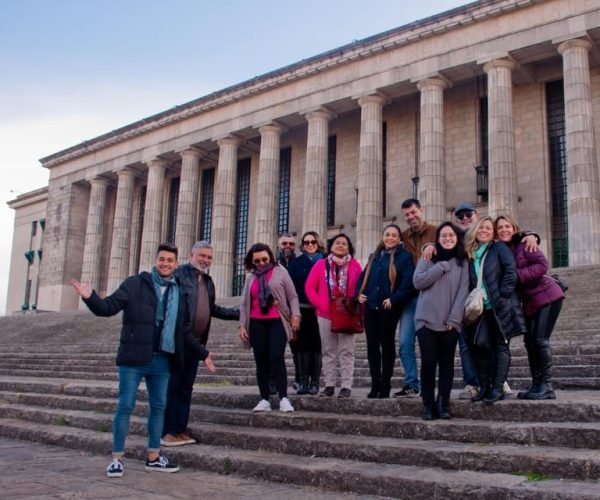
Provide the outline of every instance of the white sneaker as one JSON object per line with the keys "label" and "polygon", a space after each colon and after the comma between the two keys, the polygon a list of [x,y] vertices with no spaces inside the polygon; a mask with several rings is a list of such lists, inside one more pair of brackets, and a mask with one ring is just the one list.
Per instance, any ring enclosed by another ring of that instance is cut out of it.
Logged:
{"label": "white sneaker", "polygon": [[512,392],[512,391],[507,381],[505,381],[502,388],[502,392],[505,394],[511,394]]}
{"label": "white sneaker", "polygon": [[256,412],[271,411],[271,405],[269,401],[263,399],[254,407],[253,412]]}
{"label": "white sneaker", "polygon": [[469,385],[467,384],[462,392],[460,393],[459,394],[458,398],[462,400],[469,400],[474,397],[476,397],[479,392],[479,388],[474,386]]}
{"label": "white sneaker", "polygon": [[290,402],[288,398],[285,397],[280,400],[280,404],[279,408],[281,412],[294,412],[294,409]]}
{"label": "white sneaker", "polygon": [[121,477],[123,476],[124,468],[122,462],[118,459],[113,458],[112,461],[106,469],[108,478],[109,477]]}

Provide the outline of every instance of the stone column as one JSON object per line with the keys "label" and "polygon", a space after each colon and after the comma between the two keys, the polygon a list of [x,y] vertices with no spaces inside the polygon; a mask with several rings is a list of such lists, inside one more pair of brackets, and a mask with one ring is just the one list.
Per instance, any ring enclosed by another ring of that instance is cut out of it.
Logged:
{"label": "stone column", "polygon": [[328,156],[328,124],[330,119],[335,116],[327,110],[315,110],[306,115],[308,122],[308,132],[306,152],[306,163],[304,188],[303,233],[307,231],[316,231],[324,239],[327,235],[327,178]]}
{"label": "stone column", "polygon": [[517,178],[514,131],[512,99],[512,71],[515,66],[511,61],[502,59],[488,62],[483,68],[487,75],[488,101],[488,136],[489,154],[488,177],[489,194],[488,211],[490,216],[495,217],[501,214],[507,214],[517,217],[518,213]]}
{"label": "stone column", "polygon": [[589,41],[582,39],[573,39],[561,43],[557,51],[562,54],[565,102],[567,161],[568,231],[569,237],[569,266],[600,264],[600,200],[598,172],[594,139],[594,131],[588,53],[592,46]]}
{"label": "stone column", "polygon": [[277,204],[279,189],[280,141],[280,136],[284,128],[276,124],[270,124],[259,128],[261,136],[260,156],[257,189],[254,239],[253,243],[260,242],[268,244],[274,250],[277,241],[278,231],[278,208]]}
{"label": "stone column", "polygon": [[234,250],[237,169],[239,138],[228,137],[218,141],[219,148],[219,157],[215,180],[211,240],[213,248],[213,262],[210,273],[215,283],[216,292],[218,296],[232,296],[232,285]]}
{"label": "stone column", "polygon": [[[98,291],[100,272],[100,268],[104,221],[108,180],[103,178],[94,178],[89,181],[91,186],[86,230],[81,277],[81,283],[90,283],[95,290]],[[80,309],[87,310],[87,308],[80,300]]]}
{"label": "stone column", "polygon": [[428,78],[418,82],[417,87],[421,91],[420,102],[420,133],[419,156],[419,200],[424,209],[426,220],[431,223],[436,225],[446,220],[446,183],[444,159],[444,108],[443,91],[448,86],[444,80],[437,78]]}
{"label": "stone column", "polygon": [[357,99],[361,109],[361,125],[359,147],[358,198],[356,233],[356,258],[365,264],[369,255],[375,248],[381,238],[383,209],[382,205],[383,195],[383,169],[382,156],[383,152],[382,131],[382,110],[386,99],[379,95],[370,95]]}
{"label": "stone column", "polygon": [[162,233],[163,200],[165,181],[165,175],[166,165],[161,159],[155,159],[148,162],[148,175],[142,234],[139,271],[150,271],[155,262],[158,245],[161,243]]}
{"label": "stone column", "polygon": [[200,160],[202,156],[202,152],[195,148],[190,148],[180,152],[182,159],[177,217],[175,242],[179,250],[180,260],[186,260],[192,246],[195,242],[197,231],[197,218],[199,194]]}
{"label": "stone column", "polygon": [[136,173],[128,169],[124,169],[117,172],[118,178],[114,220],[110,256],[107,286],[107,293],[112,293],[129,274],[129,260],[131,236],[133,196]]}

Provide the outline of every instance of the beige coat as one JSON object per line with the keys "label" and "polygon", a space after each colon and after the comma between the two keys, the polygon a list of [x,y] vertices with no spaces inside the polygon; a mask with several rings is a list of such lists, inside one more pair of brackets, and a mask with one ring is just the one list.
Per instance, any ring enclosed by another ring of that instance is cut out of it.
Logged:
{"label": "beige coat", "polygon": [[[293,316],[300,318],[299,300],[293,283],[287,271],[281,265],[276,265],[273,269],[271,277],[268,283],[276,303],[281,320],[285,329],[288,341],[292,340],[292,331],[290,321]],[[252,284],[256,278],[255,275],[250,273],[246,277],[240,307],[240,314],[239,325],[245,327],[248,332],[249,325],[251,302],[250,291]]]}

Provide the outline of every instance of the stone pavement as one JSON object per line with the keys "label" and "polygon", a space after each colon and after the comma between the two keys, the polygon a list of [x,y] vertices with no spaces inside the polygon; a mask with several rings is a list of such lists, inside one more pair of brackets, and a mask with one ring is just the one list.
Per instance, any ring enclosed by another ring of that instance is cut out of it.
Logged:
{"label": "stone pavement", "polygon": [[130,459],[124,461],[125,473],[122,478],[108,478],[104,473],[111,457],[101,457],[83,452],[58,447],[0,438],[0,468],[5,472],[0,478],[0,498],[9,499],[77,498],[112,499],[116,498],[131,499],[145,498],[162,499],[180,499],[203,498],[214,495],[220,500],[247,499],[325,500],[342,499],[346,500],[383,498],[339,493],[331,493],[298,486],[252,480],[236,477],[183,469],[177,474],[154,473],[146,472],[141,461]]}

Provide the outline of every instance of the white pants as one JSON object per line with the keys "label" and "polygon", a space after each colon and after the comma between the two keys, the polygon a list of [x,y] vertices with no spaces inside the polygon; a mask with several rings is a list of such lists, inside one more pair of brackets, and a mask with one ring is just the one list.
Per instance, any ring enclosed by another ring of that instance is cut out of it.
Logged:
{"label": "white pants", "polygon": [[354,352],[355,346],[355,334],[337,333],[331,332],[331,321],[322,317],[318,317],[318,321],[321,339],[322,355],[322,365],[324,378],[326,387],[335,387],[336,384],[337,366],[336,360],[339,360],[341,383],[341,388],[352,389],[355,360]]}

